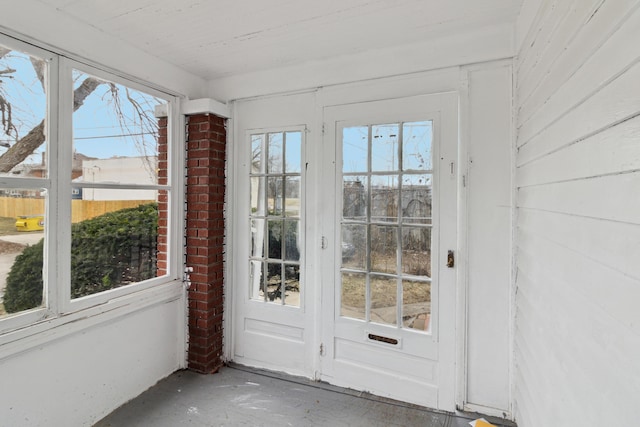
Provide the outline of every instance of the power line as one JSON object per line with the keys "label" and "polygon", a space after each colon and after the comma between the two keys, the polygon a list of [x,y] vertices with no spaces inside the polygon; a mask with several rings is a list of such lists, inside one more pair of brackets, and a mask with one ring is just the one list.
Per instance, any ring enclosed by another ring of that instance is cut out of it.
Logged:
{"label": "power line", "polygon": [[155,133],[151,132],[144,132],[142,133],[121,134],[111,135],[94,136],[84,137],[76,137],[72,139],[77,140],[86,140],[97,139],[116,138],[120,137],[137,136],[152,135],[156,135]]}

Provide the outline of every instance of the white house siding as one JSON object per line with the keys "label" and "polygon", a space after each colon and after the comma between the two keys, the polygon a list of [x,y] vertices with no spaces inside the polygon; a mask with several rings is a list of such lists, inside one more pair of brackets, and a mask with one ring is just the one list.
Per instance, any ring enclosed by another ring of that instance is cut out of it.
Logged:
{"label": "white house siding", "polygon": [[547,426],[624,426],[637,424],[637,405],[640,394],[640,214],[640,40],[640,2],[636,0],[544,0],[529,30],[519,28],[517,34],[524,34],[518,56],[516,74],[517,137],[516,178],[518,212],[516,246],[516,270],[515,376],[514,395],[516,419],[520,427]]}
{"label": "white house siding", "polygon": [[[138,185],[157,185],[156,171],[157,167],[157,156],[149,156],[147,157],[128,157],[104,159],[86,160],[82,162],[83,175],[81,179],[83,183],[132,183]],[[124,191],[120,189],[104,189],[84,188],[82,194],[83,200],[156,200],[156,190],[130,189]]]}

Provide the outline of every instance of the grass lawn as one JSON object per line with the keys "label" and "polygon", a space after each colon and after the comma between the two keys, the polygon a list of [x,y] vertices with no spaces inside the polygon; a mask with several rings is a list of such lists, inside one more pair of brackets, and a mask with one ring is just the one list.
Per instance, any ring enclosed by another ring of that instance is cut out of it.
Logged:
{"label": "grass lawn", "polygon": [[17,234],[16,228],[15,226],[16,218],[10,217],[0,217],[0,236],[13,234]]}

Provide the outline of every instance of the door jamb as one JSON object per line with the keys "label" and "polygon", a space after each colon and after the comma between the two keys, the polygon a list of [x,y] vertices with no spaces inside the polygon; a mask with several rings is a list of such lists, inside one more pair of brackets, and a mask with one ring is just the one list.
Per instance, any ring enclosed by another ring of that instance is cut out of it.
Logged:
{"label": "door jamb", "polygon": [[468,300],[468,204],[467,184],[469,161],[468,155],[469,133],[468,127],[469,119],[469,74],[467,69],[461,69],[458,93],[459,97],[458,114],[458,172],[457,183],[458,187],[457,196],[457,252],[456,305],[455,351],[456,357],[455,390],[455,402],[457,410],[463,410],[467,402],[467,337],[468,327],[467,322]]}

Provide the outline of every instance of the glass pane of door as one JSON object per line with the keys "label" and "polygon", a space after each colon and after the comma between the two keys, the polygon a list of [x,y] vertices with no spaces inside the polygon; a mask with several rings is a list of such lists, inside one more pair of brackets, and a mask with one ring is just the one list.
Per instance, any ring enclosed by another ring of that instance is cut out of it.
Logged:
{"label": "glass pane of door", "polygon": [[299,307],[301,287],[300,274],[301,259],[302,177],[302,131],[297,131],[260,133],[251,135],[250,204],[251,209],[249,221],[251,233],[251,252],[249,257],[250,269],[250,299],[267,303]]}
{"label": "glass pane of door", "polygon": [[361,125],[342,128],[342,214],[340,225],[341,245],[342,249],[340,282],[341,316],[398,328],[426,332],[430,331],[431,291],[432,163],[432,151],[433,125],[430,121]]}

